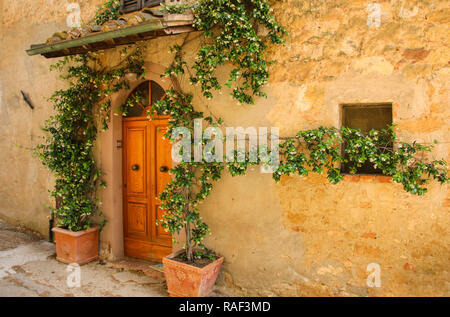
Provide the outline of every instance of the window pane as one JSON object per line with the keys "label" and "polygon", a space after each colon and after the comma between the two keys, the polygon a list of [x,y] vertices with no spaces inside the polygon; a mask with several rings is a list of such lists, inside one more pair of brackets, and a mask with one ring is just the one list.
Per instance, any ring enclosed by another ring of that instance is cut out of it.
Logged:
{"label": "window pane", "polygon": [[[151,101],[151,105],[160,100],[165,96],[165,91],[160,85],[153,81],[147,81],[142,83],[136,88],[133,91],[128,98],[133,98],[133,96],[140,96],[140,102],[141,106],[137,105],[129,108],[128,111],[127,117],[139,117],[144,115],[143,110],[150,105],[149,101]],[[151,87],[151,98],[150,95],[150,90],[149,84]]]}
{"label": "window pane", "polygon": [[136,96],[137,95],[141,97],[141,103],[144,108],[148,106],[149,106],[149,82],[147,81],[142,83],[135,89]]}
{"label": "window pane", "polygon": [[143,110],[139,105],[135,105],[131,107],[129,107],[126,117],[138,117],[142,116]]}
{"label": "window pane", "polygon": [[164,97],[165,93],[164,89],[154,81],[151,81],[151,105],[160,100]]}
{"label": "window pane", "polygon": [[133,105],[135,106],[128,108],[128,112],[126,117],[139,117],[143,115],[143,110],[149,103],[149,82],[147,81],[142,83],[136,88],[133,91],[130,95],[129,98],[133,98],[133,96],[139,96],[142,107],[138,105]]}
{"label": "window pane", "polygon": [[[355,129],[360,129],[363,134],[368,134],[369,131],[373,129],[378,130],[384,129],[391,125],[392,125],[392,104],[380,104],[376,105],[344,105],[342,114],[343,116],[343,126]],[[367,161],[359,168],[357,172],[363,174],[381,174],[380,170],[374,168],[372,163]],[[342,163],[342,172],[349,173],[349,169]]]}
{"label": "window pane", "polygon": [[392,124],[392,105],[387,105],[353,106],[349,105],[343,107],[343,125],[350,128],[359,129],[364,133],[368,133],[372,129],[381,130]]}

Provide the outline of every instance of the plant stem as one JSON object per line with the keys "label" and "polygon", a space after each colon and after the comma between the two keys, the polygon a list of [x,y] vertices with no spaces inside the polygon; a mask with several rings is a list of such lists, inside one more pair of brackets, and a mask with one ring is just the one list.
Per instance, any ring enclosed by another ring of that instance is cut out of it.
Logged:
{"label": "plant stem", "polygon": [[193,262],[194,260],[193,255],[193,251],[191,239],[191,232],[190,223],[187,223],[186,226],[185,231],[186,229],[186,242],[187,246],[186,253],[187,259],[189,262]]}
{"label": "plant stem", "polygon": [[[191,226],[190,221],[186,220],[185,232],[186,238],[186,247],[187,245],[186,252],[187,259],[190,263],[194,261],[193,252],[192,237]],[[189,202],[189,189],[185,188],[183,190],[183,194],[186,199],[187,203],[185,204],[185,208],[184,212],[186,217],[185,216],[185,220],[190,213]]]}

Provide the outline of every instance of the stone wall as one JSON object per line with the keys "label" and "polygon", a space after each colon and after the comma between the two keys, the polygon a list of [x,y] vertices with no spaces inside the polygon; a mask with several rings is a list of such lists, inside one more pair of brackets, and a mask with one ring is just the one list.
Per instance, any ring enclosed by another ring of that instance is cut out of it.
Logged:
{"label": "stone wall", "polygon": [[[215,191],[204,205],[204,217],[211,226],[212,234],[207,243],[224,254],[226,259],[220,283],[244,295],[341,296],[417,296],[450,294],[449,228],[450,188],[433,183],[424,197],[410,195],[388,177],[362,176],[348,176],[339,185],[330,185],[323,176],[299,177],[284,177],[280,183],[274,184],[270,177],[255,171],[244,177],[226,177],[216,185]],[[433,153],[434,157],[449,160],[449,111],[448,104],[449,52],[448,47],[450,10],[446,1],[378,1],[378,5],[371,5],[372,1],[289,1],[272,1],[275,14],[281,23],[287,27],[289,36],[285,47],[271,47],[268,57],[276,62],[272,67],[267,100],[261,100],[253,107],[240,107],[226,97],[218,96],[210,106],[232,126],[268,125],[279,126],[283,136],[293,136],[298,130],[314,128],[322,125],[339,127],[341,123],[341,105],[345,103],[393,103],[393,119],[400,141],[432,143],[434,139],[440,140]],[[366,267],[371,263],[379,264],[381,271],[381,287],[368,287],[366,280],[369,274]]]}
{"label": "stone wall", "polygon": [[[66,20],[69,13],[66,10],[68,4],[75,1],[55,0],[13,0],[15,1],[0,1],[0,160],[1,164],[0,175],[0,217],[7,220],[11,223],[23,225],[41,233],[47,235],[48,231],[48,208],[44,205],[53,203],[49,200],[47,189],[51,188],[53,181],[48,172],[32,154],[30,148],[36,144],[42,134],[40,128],[51,113],[51,106],[46,100],[54,90],[63,87],[57,73],[49,71],[49,65],[56,61],[46,59],[40,56],[29,57],[25,51],[32,44],[42,43],[55,32],[67,29]],[[101,0],[91,1],[76,1],[80,4],[82,21],[87,22],[92,16],[97,4],[102,3]],[[31,110],[22,98],[20,90],[24,91],[34,104],[35,109]]]}
{"label": "stone wall", "polygon": [[[449,220],[450,202],[449,187],[432,183],[428,194],[422,197],[411,196],[385,176],[348,176],[339,185],[330,185],[323,176],[284,177],[279,184],[256,168],[243,177],[226,176],[216,184],[212,195],[201,206],[202,215],[211,228],[212,234],[205,243],[226,257],[217,286],[239,295],[338,296],[449,295]],[[444,142],[436,146],[433,156],[450,161],[449,140],[448,80],[449,76],[448,25],[450,13],[446,1],[380,1],[376,2],[355,0],[317,1],[284,0],[272,2],[275,15],[290,33],[285,46],[270,47],[268,57],[275,61],[266,91],[269,98],[260,100],[253,106],[238,106],[226,90],[209,102],[202,98],[199,87],[190,86],[186,77],[181,79],[182,88],[195,95],[194,103],[200,111],[222,117],[228,126],[279,126],[283,136],[291,136],[299,130],[341,124],[341,105],[351,103],[392,103],[394,122],[401,140],[428,143],[436,139]],[[20,0],[1,10],[0,52],[0,118],[1,122],[0,159],[4,167],[0,173],[0,216],[45,233],[47,226],[45,202],[50,204],[46,190],[51,187],[51,177],[30,152],[15,145],[30,147],[41,133],[38,129],[51,112],[50,106],[43,98],[62,85],[56,74],[48,71],[49,61],[40,56],[28,57],[24,51],[32,43],[39,43],[58,30],[65,29],[64,1],[56,1],[58,9],[44,18],[41,5],[52,1]],[[173,57],[168,51],[169,44],[185,42],[186,59],[191,62],[200,43],[198,33],[148,41],[147,63],[167,66]],[[369,287],[366,282],[369,263],[379,264],[381,271],[381,287]],[[107,245],[120,230],[120,223],[107,229],[102,241]],[[20,88],[28,93],[37,108],[32,112],[20,97]],[[93,8],[80,1],[84,18]],[[115,59],[113,50],[105,53],[105,61]],[[106,153],[111,149],[98,149]]]}

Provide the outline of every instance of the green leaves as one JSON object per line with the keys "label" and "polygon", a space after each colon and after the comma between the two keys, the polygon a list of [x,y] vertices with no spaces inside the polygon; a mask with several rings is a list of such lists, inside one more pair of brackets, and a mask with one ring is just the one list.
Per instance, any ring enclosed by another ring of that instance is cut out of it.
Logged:
{"label": "green leaves", "polygon": [[279,145],[282,156],[279,169],[272,175],[276,182],[280,180],[282,175],[289,175],[297,173],[306,177],[310,171],[321,174],[325,171],[330,182],[336,184],[343,179],[338,163],[344,163],[353,175],[364,163],[369,162],[384,175],[393,176],[394,181],[403,185],[404,190],[416,195],[422,195],[427,192],[426,185],[433,179],[443,184],[449,182],[446,163],[441,160],[433,160],[428,163],[422,154],[432,151],[433,146],[426,146],[415,143],[410,144],[401,142],[395,148],[396,138],[393,126],[379,131],[375,130],[370,131],[368,135],[364,135],[360,130],[343,127],[341,129],[320,127],[316,129],[298,132],[295,139],[290,139]]}
{"label": "green leaves", "polygon": [[171,4],[161,3],[161,11],[165,13],[172,14],[182,14],[186,12],[188,10],[192,8],[192,5],[190,4]]}
{"label": "green leaves", "polygon": [[200,84],[204,97],[211,99],[213,90],[223,89],[215,75],[216,68],[230,62],[235,67],[230,73],[230,79],[224,84],[232,89],[232,97],[241,103],[254,104],[254,96],[265,97],[262,87],[268,82],[268,62],[265,58],[264,51],[267,47],[265,39],[260,37],[257,31],[257,25],[265,27],[268,31],[268,41],[275,44],[281,44],[287,32],[281,25],[277,24],[272,14],[267,0],[256,0],[252,1],[234,0],[225,1],[221,0],[200,0],[198,4],[194,10],[195,14],[194,27],[203,31],[205,36],[210,39],[198,51],[196,61],[193,67],[195,73],[190,79],[192,84]]}
{"label": "green leaves", "polygon": [[204,162],[182,162],[170,170],[172,176],[172,180],[166,187],[160,196],[162,203],[161,207],[165,212],[162,219],[156,223],[172,234],[179,233],[182,229],[190,231],[188,234],[187,244],[191,250],[203,246],[202,242],[205,236],[210,233],[209,227],[202,219],[198,211],[198,205],[209,196],[212,189],[212,182],[220,179],[224,166],[219,163],[208,163]]}
{"label": "green leaves", "polygon": [[[279,163],[279,167],[272,175],[275,181],[279,181],[283,175],[295,175],[308,176],[311,172],[320,174],[326,173],[328,180],[335,185],[344,179],[339,164],[344,163],[351,167],[351,172],[356,173],[359,167],[368,161],[378,168],[383,174],[393,176],[394,181],[403,185],[404,189],[412,194],[421,195],[427,192],[426,184],[433,179],[443,184],[449,182],[445,161],[433,160],[428,162],[422,158],[421,153],[431,151],[433,147],[416,144],[400,143],[397,148],[393,147],[396,137],[393,127],[380,131],[372,130],[366,136],[359,130],[342,127],[341,129],[320,127],[319,128],[298,132],[294,138],[288,139],[279,146],[281,159]],[[227,163],[183,162],[171,170],[173,180],[166,188],[159,198],[163,201],[162,208],[166,211],[162,221],[158,223],[172,233],[179,233],[181,229],[190,230],[187,241],[187,249],[191,250],[197,247],[203,247],[202,240],[209,231],[209,227],[203,221],[198,211],[198,205],[210,195],[213,186],[212,182],[219,180],[225,167],[232,176],[245,175],[249,166],[264,163],[260,158],[257,162],[250,161],[248,152],[235,150],[233,155],[233,159]],[[174,122],[182,122],[187,114],[176,111],[181,105],[185,104],[185,95],[171,90],[169,94],[173,101],[158,106],[166,111],[175,110]],[[210,116],[206,121],[210,124],[215,124]],[[187,109],[192,113],[193,109],[190,105]],[[187,122],[193,122],[188,117]]]}
{"label": "green leaves", "polygon": [[[69,82],[69,88],[55,92],[50,99],[57,113],[45,123],[46,141],[37,147],[36,151],[42,161],[56,175],[56,185],[51,195],[62,202],[57,208],[52,208],[61,226],[76,231],[90,227],[90,217],[99,209],[95,193],[98,185],[105,186],[91,154],[97,133],[97,125],[94,119],[100,110],[103,128],[107,128],[111,106],[109,95],[122,89],[130,89],[127,81],[122,79],[125,74],[132,73],[143,76],[144,55],[142,47],[136,46],[130,55],[126,48],[122,52],[125,57],[121,65],[105,70],[94,69],[92,65],[101,64],[94,54],[80,55],[63,59],[50,68],[65,73],[62,77]],[[285,29],[275,21],[267,0],[200,0],[195,12],[194,26],[203,32],[207,39],[197,53],[193,75],[183,58],[182,47],[175,45],[169,49],[175,54],[174,62],[166,70],[163,76],[170,77],[189,73],[191,84],[200,85],[204,97],[212,99],[214,90],[221,90],[222,86],[215,74],[217,68],[228,63],[233,66],[225,85],[230,88],[232,97],[241,103],[254,104],[254,96],[264,97],[263,86],[268,82],[270,62],[265,59],[264,52],[268,43],[281,44],[286,33]],[[426,184],[433,179],[443,184],[448,182],[446,163],[440,160],[426,160],[421,154],[432,151],[432,147],[417,144],[397,143],[393,127],[363,135],[361,131],[343,127],[340,129],[321,127],[301,132],[279,145],[281,157],[278,168],[272,175],[276,182],[284,175],[298,175],[307,176],[312,172],[325,173],[331,183],[338,184],[343,178],[339,164],[345,164],[353,174],[364,164],[369,162],[384,174],[392,176],[395,182],[402,184],[405,190],[413,194],[422,195],[427,191]],[[232,176],[244,175],[250,166],[268,162],[261,161],[251,162],[248,154],[235,151],[232,163],[183,162],[170,169],[172,179],[160,196],[164,213],[162,219],[156,222],[172,234],[178,234],[184,229],[186,237],[187,258],[202,257],[216,258],[209,250],[193,251],[196,247],[204,248],[203,240],[210,230],[199,213],[198,207],[211,193],[214,181],[219,180],[226,166]],[[193,96],[169,88],[164,99],[156,102],[148,115],[150,120],[156,115],[170,115],[169,127],[165,137],[171,138],[174,127],[184,127],[193,132],[194,119],[203,118],[203,113],[196,111],[192,104]],[[96,17],[97,24],[117,16],[118,1],[110,0]],[[122,110],[125,115],[128,108],[140,102],[141,96],[137,95],[122,106]],[[204,119],[211,126],[221,125],[222,121],[209,116]],[[268,32],[267,38],[261,38],[257,31],[257,26],[264,26]],[[165,9],[169,12],[177,12],[182,9],[176,7]],[[237,157],[245,157],[241,162]]]}
{"label": "green leaves", "polygon": [[[339,164],[343,163],[349,166],[351,172],[355,173],[365,162],[369,161],[386,175],[392,175],[395,181],[401,183],[408,192],[420,195],[426,192],[425,184],[432,178],[444,183],[449,181],[446,175],[445,163],[441,161],[426,163],[418,161],[411,166],[411,162],[418,152],[431,151],[431,147],[427,147],[416,144],[401,143],[397,152],[391,147],[396,138],[393,127],[380,131],[370,131],[369,135],[364,135],[358,130],[342,127],[341,129],[321,127],[316,129],[298,132],[295,137],[287,140],[279,146],[281,157],[278,168],[273,174],[274,181],[279,181],[283,175],[297,175],[308,176],[311,171],[320,174],[326,172],[327,177],[332,184],[338,184],[343,178]],[[198,205],[210,195],[214,181],[219,180],[225,167],[232,176],[245,175],[249,166],[264,163],[261,159],[255,162],[249,160],[249,153],[235,150],[233,161],[225,163],[182,162],[170,171],[173,178],[160,196],[162,203],[161,208],[165,211],[162,220],[156,222],[172,234],[180,233],[183,228],[186,234],[186,258],[190,260],[205,253],[192,252],[197,248],[204,248],[202,241],[209,232],[209,227],[203,221],[198,211]],[[156,114],[172,116],[166,137],[170,138],[175,127],[184,127],[194,131],[194,119],[203,117],[203,113],[195,111],[192,102],[192,96],[170,89],[165,99],[156,103],[150,117]],[[215,57],[217,48],[213,46],[203,46],[199,52],[201,64],[197,69],[197,77],[191,77],[191,83],[201,83],[204,97],[212,98],[211,88],[221,89],[213,73],[216,66],[223,61]],[[171,50],[176,53],[174,63],[165,71],[165,76],[184,75],[187,64],[182,59],[181,47],[174,46]],[[232,95],[241,102],[252,103],[254,99],[245,92],[250,86],[245,81],[241,87],[234,87]],[[226,85],[232,87],[241,75],[242,69],[237,66],[231,73]],[[203,119],[212,127],[222,123],[220,118],[216,124],[211,115]],[[208,64],[208,68],[200,68]],[[239,156],[244,160],[238,160]]]}
{"label": "green leaves", "polygon": [[102,25],[106,22],[110,20],[114,20],[118,18],[120,14],[119,9],[120,11],[120,0],[108,0],[101,6],[100,6],[96,13],[94,20],[97,25]]}
{"label": "green leaves", "polygon": [[185,73],[185,69],[184,69],[187,65],[185,61],[183,59],[181,47],[178,45],[174,45],[169,48],[170,53],[175,53],[175,57],[174,61],[171,66],[167,67],[162,77],[168,77],[176,75],[181,75]]}
{"label": "green leaves", "polygon": [[[95,54],[89,54],[67,57],[57,62],[50,69],[65,73],[61,77],[69,82],[69,88],[55,91],[49,99],[57,113],[46,121],[43,129],[46,133],[43,143],[36,146],[35,152],[44,164],[56,176],[56,184],[50,195],[60,202],[52,211],[56,217],[59,225],[72,231],[79,231],[89,228],[91,224],[90,218],[98,211],[98,201],[96,197],[97,186],[105,187],[106,183],[101,178],[101,172],[97,168],[92,152],[97,134],[97,125],[101,123],[106,130],[111,106],[109,95],[129,86],[127,82],[121,78],[126,72],[134,72],[138,74],[143,74],[142,47],[136,47],[118,66],[100,70],[92,65],[101,65]],[[95,121],[95,117],[100,117],[99,123]]]}

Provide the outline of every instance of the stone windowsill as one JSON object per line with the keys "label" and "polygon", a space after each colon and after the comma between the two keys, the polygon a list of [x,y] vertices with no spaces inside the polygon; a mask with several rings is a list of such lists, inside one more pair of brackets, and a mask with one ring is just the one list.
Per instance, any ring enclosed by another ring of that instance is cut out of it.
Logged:
{"label": "stone windowsill", "polygon": [[379,175],[375,174],[343,174],[344,176],[344,180],[350,182],[357,182],[361,181],[368,182],[389,183],[393,182],[392,181],[392,176]]}

